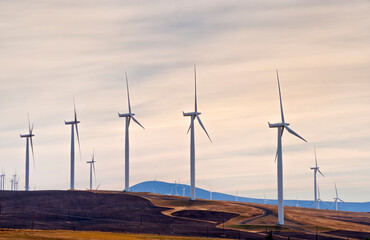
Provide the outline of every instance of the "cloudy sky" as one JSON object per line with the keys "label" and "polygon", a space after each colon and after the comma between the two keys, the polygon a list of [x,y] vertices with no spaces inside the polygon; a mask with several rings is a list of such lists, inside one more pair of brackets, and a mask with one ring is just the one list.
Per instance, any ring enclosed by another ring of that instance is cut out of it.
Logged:
{"label": "cloudy sky", "polygon": [[124,120],[116,115],[128,111],[124,82],[124,72],[128,73],[133,111],[146,130],[132,123],[130,130],[131,144],[131,185],[148,180],[189,183],[189,149],[190,135],[185,135],[191,119],[182,117],[182,111],[192,111],[194,106],[193,64],[197,64],[198,88],[198,104],[202,120],[214,142],[210,143],[200,126],[196,124],[196,178],[198,187],[233,194],[238,190],[240,196],[276,198],[276,166],[274,162],[277,140],[277,129],[269,129],[267,122],[280,122],[278,95],[275,70],[279,69],[286,122],[290,123],[292,128],[308,140],[307,144],[292,135],[284,134],[283,149],[285,198],[313,199],[313,173],[310,167],[314,165],[313,147],[316,143],[319,164],[326,178],[319,178],[322,200],[333,200],[335,181],[341,197],[344,201],[370,201],[370,1],[204,1],[16,1],[0,0],[0,167],[5,171],[7,178],[6,189],[10,188],[10,176],[16,171],[20,178],[19,188],[24,187],[25,141],[18,136],[28,132],[27,112],[34,123],[35,170],[31,168],[30,184],[32,189],[69,189],[70,126],[64,126],[64,120],[73,120],[73,96],[78,112],[82,159],[76,161],[76,189],[88,188],[89,169],[87,162],[95,147],[97,181],[103,189],[122,190],[124,185]]}

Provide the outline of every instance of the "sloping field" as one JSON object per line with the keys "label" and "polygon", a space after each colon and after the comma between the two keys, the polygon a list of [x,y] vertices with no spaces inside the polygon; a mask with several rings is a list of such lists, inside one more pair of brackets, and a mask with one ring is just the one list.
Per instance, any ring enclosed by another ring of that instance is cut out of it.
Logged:
{"label": "sloping field", "polygon": [[[201,200],[191,201],[187,198],[146,193],[126,193],[114,191],[42,191],[20,192],[0,191],[0,198],[1,209],[0,222],[1,228],[12,229],[39,229],[52,230],[57,229],[81,231],[88,231],[138,233],[157,234],[171,236],[188,236],[245,239],[264,239],[271,230],[274,239],[316,239],[316,235],[321,239],[363,239],[370,236],[370,213],[361,213],[343,212],[290,207],[285,208],[286,225],[282,227],[276,227],[277,217],[277,208],[273,205],[253,204],[223,201],[213,201]],[[59,239],[69,239],[63,237]]]}
{"label": "sloping field", "polygon": [[181,237],[160,235],[146,234],[140,234],[118,233],[105,232],[87,231],[79,231],[57,230],[2,230],[0,233],[0,240],[6,240],[10,239],[15,240],[32,240],[36,239],[51,240],[88,240],[92,239],[99,240],[107,240],[105,239],[114,240],[204,240],[207,238],[193,237]]}
{"label": "sloping field", "polygon": [[[219,228],[236,229],[258,234],[261,238],[265,237],[267,232],[272,231],[275,239],[287,239],[287,237],[299,239],[316,239],[316,235],[321,239],[363,239],[370,236],[370,213],[347,212],[328,210],[319,210],[307,208],[285,207],[285,227],[279,227],[275,226],[277,219],[277,206],[273,205],[257,204],[253,204],[228,201],[219,201],[199,200],[191,202],[186,198],[173,196],[165,196],[156,194],[144,193],[129,193],[135,195],[144,197],[151,201],[154,205],[169,208],[169,210],[162,211],[164,215],[177,216],[206,221],[212,220],[217,224]],[[238,215],[230,218],[227,220],[222,218],[231,214]]]}

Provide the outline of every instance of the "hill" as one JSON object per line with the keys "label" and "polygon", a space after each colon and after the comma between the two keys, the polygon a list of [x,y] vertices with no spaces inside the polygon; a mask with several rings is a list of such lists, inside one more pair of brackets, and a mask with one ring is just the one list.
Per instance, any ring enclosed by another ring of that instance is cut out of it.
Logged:
{"label": "hill", "polygon": [[93,231],[143,233],[175,236],[187,236],[210,237],[238,239],[264,239],[271,230],[275,239],[285,239],[290,236],[300,239],[316,239],[316,234],[322,239],[363,239],[370,236],[370,213],[359,213],[291,207],[285,207],[286,226],[280,227],[275,226],[277,219],[277,209],[274,205],[228,201],[216,201],[202,200],[190,201],[185,197],[135,192],[99,191],[0,191],[1,212],[0,219],[0,226],[4,229],[41,229],[50,230],[59,229],[79,231]]}
{"label": "hill", "polygon": [[[161,194],[165,195],[169,195],[190,197],[190,186],[183,184],[177,184],[158,181],[147,181],[135,185],[130,188],[130,191],[139,192],[148,192]],[[361,212],[370,212],[370,202],[365,202],[361,203],[355,202],[338,202],[338,209],[342,211]],[[263,204],[265,203],[270,204],[277,205],[277,200],[271,199],[261,199],[242,197],[238,196],[236,200],[240,202],[255,203]],[[306,200],[284,200],[284,206],[297,206],[297,201],[300,207],[310,208],[314,205],[314,201]],[[212,200],[229,201],[235,201],[236,197],[232,195],[216,192],[212,192]],[[196,188],[196,199],[205,199],[209,200],[211,195],[210,191],[205,190],[200,188]],[[325,202],[320,204],[320,209],[335,210],[334,202],[324,201]]]}

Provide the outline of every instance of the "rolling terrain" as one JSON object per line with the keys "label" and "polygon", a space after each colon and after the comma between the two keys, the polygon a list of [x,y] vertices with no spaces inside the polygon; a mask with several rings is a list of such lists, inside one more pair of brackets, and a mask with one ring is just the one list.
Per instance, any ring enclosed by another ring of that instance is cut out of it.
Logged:
{"label": "rolling terrain", "polygon": [[[159,181],[146,181],[135,185],[130,188],[131,191],[140,192],[148,192],[161,194],[166,195],[173,195],[189,197],[190,195],[190,186],[185,184],[174,183],[170,183]],[[342,211],[361,212],[370,212],[370,202],[350,202],[346,201],[345,203],[341,202],[338,202],[338,209]],[[277,205],[277,199],[265,199],[251,198],[238,196],[237,199],[239,202],[258,203],[262,204],[265,203],[270,204]],[[308,200],[292,200],[284,199],[284,206],[296,206],[297,202],[302,207],[310,208],[314,205],[314,201]],[[212,192],[212,200],[231,201],[235,201],[235,196],[233,195],[216,192]],[[196,195],[197,199],[210,199],[210,191],[200,188],[196,188]],[[324,200],[324,204],[320,205],[321,209],[335,210],[335,207],[332,202]]]}
{"label": "rolling terrain", "polygon": [[347,212],[290,207],[285,208],[286,225],[282,227],[275,226],[277,219],[277,209],[275,205],[270,205],[229,201],[214,201],[204,200],[188,201],[189,198],[148,193],[131,192],[127,193],[115,191],[32,191],[28,192],[18,191],[1,191],[0,196],[1,211],[0,220],[0,226],[4,229],[15,229],[68,230],[140,233],[181,236],[209,237],[239,239],[264,239],[271,230],[275,239],[316,239],[316,233],[322,239],[363,239],[370,236],[370,213]]}

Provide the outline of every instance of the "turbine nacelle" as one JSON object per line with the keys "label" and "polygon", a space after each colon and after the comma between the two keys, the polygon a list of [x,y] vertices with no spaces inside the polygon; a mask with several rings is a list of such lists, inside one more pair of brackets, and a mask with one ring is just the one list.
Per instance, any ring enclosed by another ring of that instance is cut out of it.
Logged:
{"label": "turbine nacelle", "polygon": [[20,134],[21,139],[22,138],[26,138],[36,136],[33,134],[23,134],[25,135]]}
{"label": "turbine nacelle", "polygon": [[77,124],[81,122],[79,121],[64,121],[65,123],[65,125]]}
{"label": "turbine nacelle", "polygon": [[136,115],[133,113],[126,113],[122,114],[118,113],[118,116],[121,117],[132,117]]}
{"label": "turbine nacelle", "polygon": [[183,116],[197,116],[201,114],[200,112],[192,112],[184,113],[183,111]]}
{"label": "turbine nacelle", "polygon": [[272,124],[268,122],[269,127],[272,128],[282,127],[286,127],[290,125],[289,123],[276,123]]}

